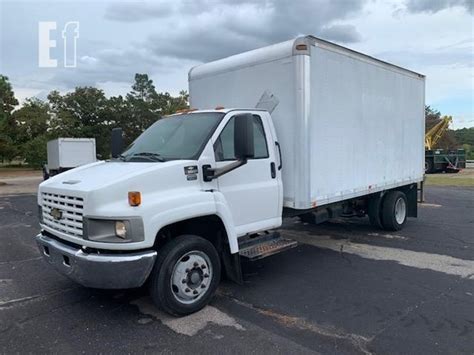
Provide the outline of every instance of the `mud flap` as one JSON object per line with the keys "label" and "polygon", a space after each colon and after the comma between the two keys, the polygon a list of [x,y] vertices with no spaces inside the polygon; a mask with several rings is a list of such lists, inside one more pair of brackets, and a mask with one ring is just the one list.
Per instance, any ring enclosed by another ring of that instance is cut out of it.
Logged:
{"label": "mud flap", "polygon": [[373,195],[368,199],[368,209],[367,214],[368,212],[370,222],[372,226],[382,229],[383,228],[381,214],[383,195],[382,193],[378,193]]}
{"label": "mud flap", "polygon": [[243,283],[243,276],[240,257],[240,254],[238,253],[231,254],[228,245],[225,245],[224,251],[222,254],[222,259],[224,267],[226,277],[230,280],[237,283],[237,284],[242,285]]}

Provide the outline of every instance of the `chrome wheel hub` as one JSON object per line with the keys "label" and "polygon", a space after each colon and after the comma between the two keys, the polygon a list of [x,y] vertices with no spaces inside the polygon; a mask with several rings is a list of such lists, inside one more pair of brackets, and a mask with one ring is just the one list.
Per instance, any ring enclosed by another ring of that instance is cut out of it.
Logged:
{"label": "chrome wheel hub", "polygon": [[406,217],[406,204],[404,199],[403,198],[399,198],[396,202],[395,207],[395,218],[398,224],[402,224],[404,221]]}
{"label": "chrome wheel hub", "polygon": [[171,288],[174,296],[180,303],[190,304],[195,302],[201,298],[206,292],[208,289],[212,279],[212,270],[209,257],[203,252],[199,251],[190,251],[181,257],[176,263],[173,269],[171,280]]}

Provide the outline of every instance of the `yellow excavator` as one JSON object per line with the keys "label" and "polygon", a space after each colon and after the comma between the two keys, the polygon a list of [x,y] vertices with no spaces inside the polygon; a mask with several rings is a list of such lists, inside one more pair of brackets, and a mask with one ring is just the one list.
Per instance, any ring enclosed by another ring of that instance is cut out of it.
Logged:
{"label": "yellow excavator", "polygon": [[440,122],[438,123],[426,132],[425,137],[425,173],[431,173],[442,172],[455,173],[459,172],[462,168],[465,168],[465,151],[462,149],[453,150],[435,149],[436,144],[447,131],[452,120],[452,116],[443,116]]}

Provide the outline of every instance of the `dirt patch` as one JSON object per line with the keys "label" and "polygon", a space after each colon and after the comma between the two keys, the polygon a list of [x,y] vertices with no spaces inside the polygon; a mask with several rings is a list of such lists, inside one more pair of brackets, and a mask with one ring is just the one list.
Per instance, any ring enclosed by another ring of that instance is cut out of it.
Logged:
{"label": "dirt patch", "polygon": [[32,176],[10,177],[6,178],[0,175],[0,195],[21,194],[27,193],[28,194],[36,194],[38,189],[38,185],[43,181],[42,175],[37,174]]}
{"label": "dirt patch", "polygon": [[0,180],[10,178],[16,178],[27,177],[38,176],[38,177],[42,176],[42,171],[29,168],[0,168]]}

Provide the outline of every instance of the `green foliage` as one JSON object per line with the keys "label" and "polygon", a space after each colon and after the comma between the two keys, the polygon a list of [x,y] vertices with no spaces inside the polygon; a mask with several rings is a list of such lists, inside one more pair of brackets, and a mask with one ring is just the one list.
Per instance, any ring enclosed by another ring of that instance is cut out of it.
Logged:
{"label": "green foliage", "polygon": [[462,147],[462,149],[464,149],[466,155],[466,159],[469,160],[474,160],[474,146],[473,146],[469,144],[463,144]]}
{"label": "green foliage", "polygon": [[15,106],[19,104],[14,95],[14,93],[10,84],[6,76],[0,75],[0,159],[11,161],[18,154],[18,150],[15,144],[16,126],[11,114]]}
{"label": "green foliage", "polygon": [[[448,129],[445,134],[440,140],[436,146],[436,148],[447,149],[454,149],[463,148],[466,152],[466,159],[474,159],[474,126],[469,128],[465,128],[454,130]],[[427,132],[431,128],[436,124],[440,122],[442,116],[439,110],[434,109],[429,106],[425,106],[425,128]]]}
{"label": "green foliage", "polygon": [[90,138],[96,138],[96,143],[97,153],[103,157],[108,157],[108,143],[106,141],[110,123],[107,119],[107,111],[109,107],[109,101],[102,90],[91,87],[78,87],[73,92],[62,95],[54,90],[48,97],[51,107],[51,118],[49,134],[51,139],[63,137],[70,137],[77,138],[81,137]]}
{"label": "green foliage", "polygon": [[47,103],[37,99],[28,99],[21,108],[12,113],[14,107],[18,104],[7,78],[0,74],[0,97],[2,109],[0,116],[0,158],[10,160],[17,156],[26,160],[31,166],[40,167],[46,160],[46,142],[52,139],[64,137],[74,137],[95,138],[97,151],[99,158],[105,159],[109,157],[110,151],[110,139],[111,129],[115,127],[123,127],[125,143],[129,144],[145,129],[163,116],[188,107],[188,94],[183,90],[176,98],[167,93],[158,93],[151,79],[145,74],[136,74],[132,90],[124,97],[120,96],[107,98],[102,90],[92,87],[77,87],[74,91],[63,95],[57,91],[52,91],[48,96]]}
{"label": "green foliage", "polygon": [[12,89],[11,85],[8,80],[8,77],[0,74],[0,121],[4,120],[13,111],[14,107],[18,105],[18,102],[14,96],[14,93]]}
{"label": "green foliage", "polygon": [[150,80],[146,74],[135,74],[135,83],[132,87],[132,91],[126,96],[128,107],[127,113],[129,116],[126,121],[121,122],[125,135],[125,139],[126,143],[130,143],[145,129],[161,117],[163,109],[162,104],[159,99],[159,96],[154,87],[152,80]]}
{"label": "green foliage", "polygon": [[49,140],[47,135],[40,135],[28,141],[22,146],[22,150],[21,152],[23,157],[28,165],[32,167],[39,168],[45,164],[47,160],[47,148],[46,150],[48,140]]}
{"label": "green foliage", "polygon": [[13,112],[12,116],[16,126],[16,136],[15,143],[20,146],[25,143],[32,140],[38,136],[45,135],[47,132],[50,118],[49,113],[49,105],[41,100],[35,99],[27,99],[21,108]]}
{"label": "green foliage", "polygon": [[474,146],[474,127],[469,127],[471,128],[465,128],[459,129],[455,131],[455,136],[457,140],[458,140],[460,144],[468,144],[472,146]]}

